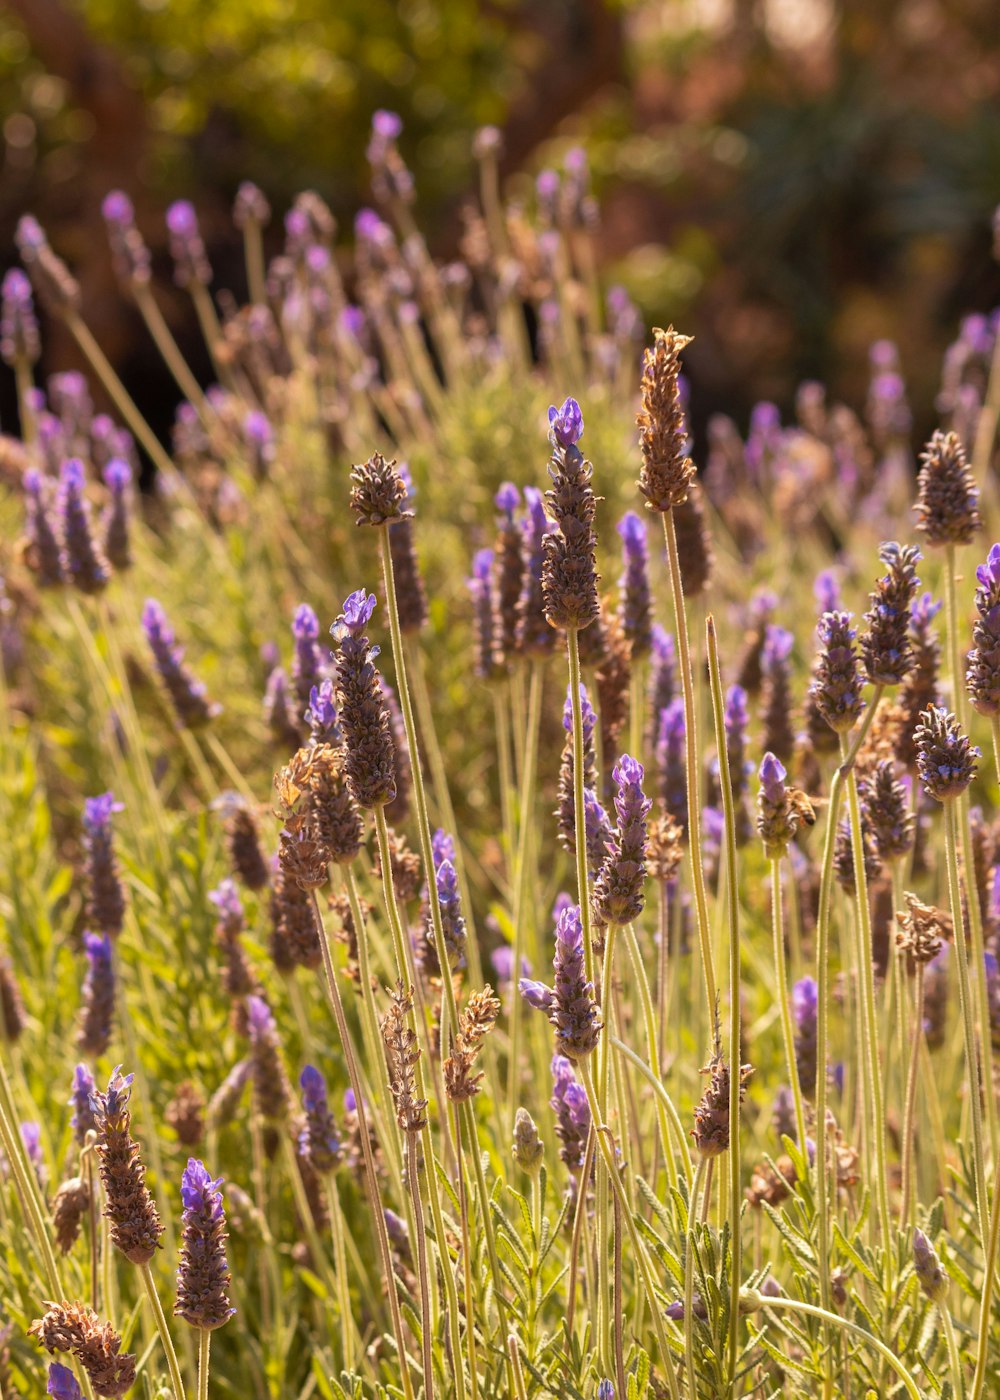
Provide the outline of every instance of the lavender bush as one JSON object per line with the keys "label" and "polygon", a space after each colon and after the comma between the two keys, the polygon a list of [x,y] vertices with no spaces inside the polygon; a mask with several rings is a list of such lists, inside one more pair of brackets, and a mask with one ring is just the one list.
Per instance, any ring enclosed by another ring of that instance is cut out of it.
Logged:
{"label": "lavender bush", "polygon": [[[1000,396],[998,315],[967,317],[944,365],[939,430],[915,460],[898,352],[873,346],[871,394],[858,412],[803,384],[792,421],[759,404],[747,429],[716,418],[704,447],[689,436],[684,334],[654,328],[643,351],[634,307],[596,279],[585,162],[543,176],[533,209],[498,202],[495,132],[477,141],[484,195],[457,263],[437,265],[422,241],[394,114],[376,113],[369,150],[377,208],[358,215],[348,278],[328,209],[308,192],[285,215],[283,250],[263,266],[267,200],[244,186],[233,214],[246,239],[250,304],[220,294],[193,206],[167,211],[176,286],[193,300],[218,380],[202,391],[173,340],[127,196],[105,204],[113,265],[184,395],[169,452],[154,438],[91,334],[73,275],[31,218],[18,231],[24,270],[4,279],[0,349],[18,384],[21,435],[2,437],[0,909],[0,1395],[346,1397],[674,1400],[760,1395],[1000,1397],[1000,1116],[993,1060],[1000,1043],[1000,737],[996,435]],[[36,381],[40,338],[60,318],[92,370]],[[154,491],[136,492],[141,449],[157,468]]]}

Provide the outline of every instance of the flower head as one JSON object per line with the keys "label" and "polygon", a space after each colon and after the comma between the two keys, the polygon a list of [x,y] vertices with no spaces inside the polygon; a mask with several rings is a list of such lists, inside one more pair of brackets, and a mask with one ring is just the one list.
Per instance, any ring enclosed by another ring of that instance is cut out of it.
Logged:
{"label": "flower head", "polygon": [[548,412],[548,420],[550,427],[550,440],[556,445],[566,448],[575,446],[583,435],[584,423],[582,412],[579,404],[573,397],[567,397],[561,407],[550,406]]}
{"label": "flower head", "polygon": [[228,1297],[228,1287],[231,1281],[225,1250],[226,1232],[221,1190],[222,1178],[213,1180],[202,1161],[190,1157],[182,1175],[181,1188],[183,1220],[180,1256],[177,1272],[177,1294],[174,1314],[198,1329],[213,1330],[223,1325],[235,1312]]}

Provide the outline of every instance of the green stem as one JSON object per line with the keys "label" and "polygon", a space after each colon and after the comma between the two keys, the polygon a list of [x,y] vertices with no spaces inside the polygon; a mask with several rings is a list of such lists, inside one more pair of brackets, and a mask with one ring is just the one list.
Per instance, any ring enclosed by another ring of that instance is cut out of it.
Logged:
{"label": "green stem", "polygon": [[148,330],[168,369],[181,392],[196,409],[204,426],[208,427],[211,422],[211,415],[200,387],[189,367],[148,285],[136,283],[132,288],[136,303]]}
{"label": "green stem", "polygon": [[868,1330],[855,1322],[822,1308],[791,1298],[757,1297],[767,1309],[795,1312],[819,1319],[829,1326],[838,1327],[853,1334],[873,1347],[898,1376],[911,1400],[921,1400],[920,1393],[908,1370],[892,1351]]}
{"label": "green stem", "polygon": [[[427,1264],[427,1249],[419,1184],[419,1174],[416,1132],[406,1132],[407,1180],[414,1213],[421,1319],[421,1336],[424,1377],[424,1395],[427,1400],[433,1400],[434,1386],[430,1297],[430,1282]],[[442,1258],[442,1268],[450,1272],[450,1260]],[[432,1159],[427,1165],[428,1175],[435,1171]],[[456,1356],[456,1373],[462,1368]]]}
{"label": "green stem", "polygon": [[[620,1203],[634,1254],[636,1266],[641,1276],[668,1385],[672,1400],[680,1400],[680,1394],[662,1321],[662,1309],[656,1294],[651,1267],[639,1236],[620,1181],[609,1128],[601,1121],[589,1060],[585,1058],[578,1067],[588,1100],[596,1137],[605,1162],[612,1187]],[[581,1191],[585,1187],[581,1180]]]}
{"label": "green stem", "polygon": [[696,1224],[698,1220],[698,1205],[704,1185],[706,1171],[711,1159],[700,1155],[688,1205],[688,1214],[685,1241],[684,1286],[684,1320],[685,1354],[690,1396],[694,1400],[698,1395],[697,1373],[694,1350],[694,1239]]}
{"label": "green stem", "polygon": [[973,1131],[973,1149],[972,1154],[978,1223],[981,1239],[987,1239],[988,1213],[985,1176],[985,1150],[982,1119],[980,1079],[968,962],[968,951],[959,877],[956,835],[957,799],[944,801],[946,860],[954,933],[960,1008],[963,1026],[965,1055],[969,1085],[968,1099]]}
{"label": "green stem", "polygon": [[955,1400],[964,1400],[965,1389],[963,1372],[953,1324],[949,1309],[943,1303],[938,1309],[942,1322],[945,1335],[950,1367],[952,1374],[952,1383]]}
{"label": "green stem", "polygon": [[[479,1149],[477,1128],[472,1100],[466,1098],[461,1105],[469,1147],[469,1154],[472,1159],[480,1207],[481,1220],[493,1284],[493,1292],[501,1325],[510,1327],[515,1319],[505,1294],[502,1289],[503,1275],[500,1267],[492,1218],[492,1208]],[[513,1389],[513,1379],[512,1364],[508,1355],[506,1359],[508,1391]],[[470,1318],[467,1325],[473,1325]]]}
{"label": "green stem", "polygon": [[[437,890],[433,877],[434,865],[426,793],[399,616],[387,525],[378,529],[383,576],[398,694],[411,761],[413,792],[422,862],[427,880],[435,946],[441,970],[443,991],[440,1032],[442,1055],[446,1055],[449,1044],[449,1027],[457,1027],[457,1012],[452,977],[448,975],[449,963]],[[383,868],[387,889],[391,890],[391,865],[384,863]],[[379,808],[375,818],[381,817],[384,829],[384,813]],[[387,853],[383,853],[383,861],[387,863]]]}
{"label": "green stem", "polygon": [[176,1353],[149,1264],[147,1262],[138,1266],[140,1275],[146,1295],[153,1313],[154,1320],[165,1355],[175,1400],[185,1400],[185,1390]]}
{"label": "green stem", "polygon": [[990,1228],[984,1261],[984,1273],[980,1304],[977,1357],[970,1400],[980,1400],[987,1374],[987,1366],[993,1355],[990,1343],[990,1324],[995,1273],[1000,1242],[1000,1157],[995,1164]]}
{"label": "green stem", "polygon": [[[742,1268],[742,1194],[740,1104],[742,1049],[741,1041],[739,901],[735,806],[725,724],[725,710],[718,650],[718,640],[714,617],[710,615],[706,618],[707,649],[726,843],[726,906],[728,930],[730,1016],[729,1037],[730,1081],[729,1112],[730,1144],[729,1158],[730,1180],[729,1217],[732,1255],[728,1352],[728,1370],[730,1386],[735,1384],[739,1330],[739,1296]],[[798,1079],[796,1074],[791,1081],[797,1102],[799,1143],[804,1143],[804,1121],[802,1117]],[[779,970],[782,993],[786,995],[783,968]]]}
{"label": "green stem", "polygon": [[35,1240],[47,1278],[46,1285],[53,1300],[62,1297],[59,1273],[37,1181],[18,1129],[16,1113],[5,1068],[0,1057],[0,1137],[16,1186],[28,1227]]}
{"label": "green stem", "polygon": [[663,513],[663,524],[669,567],[677,649],[685,712],[685,737],[688,820],[688,844],[702,966],[708,1009],[708,1025],[715,1025],[717,995],[712,955],[711,935],[701,849],[701,819],[699,785],[700,763],[698,748],[696,704],[683,590],[673,512],[669,510]]}
{"label": "green stem", "polygon": [[[629,952],[644,1017],[647,1052],[652,1079],[659,1087],[662,1079],[656,1020],[651,993],[635,931],[633,925],[626,925],[624,935]],[[669,1138],[669,1130],[667,1122],[667,1109],[661,1097],[657,1094],[656,1101],[661,1146],[671,1187],[676,1188],[678,1184],[677,1166]],[[683,1129],[680,1127],[680,1140],[685,1146]],[[688,1160],[685,1168],[689,1172],[691,1164]]]}
{"label": "green stem", "polygon": [[[875,1155],[876,1193],[882,1242],[887,1245],[890,1231],[886,1153],[886,1131],[883,1100],[883,1086],[878,1043],[878,1028],[875,1003],[871,916],[864,860],[863,836],[856,773],[852,765],[848,772],[847,785],[857,912],[856,941],[861,1008],[862,1063],[867,1073],[862,1073],[862,1083],[867,1079],[868,1124]],[[846,738],[841,736],[841,747],[846,761],[847,751]]]}
{"label": "green stem", "polygon": [[790,1002],[785,954],[782,908],[781,873],[781,857],[771,857],[772,925],[774,955],[779,1006],[785,1052],[786,1070],[794,1102],[798,1150],[803,1151],[806,1140],[803,1101],[795,1053],[793,1021]]}
{"label": "green stem", "polygon": [[[901,1229],[915,1224],[914,1209],[915,1204],[913,1150],[914,1124],[916,1093],[921,1042],[923,1038],[924,988],[924,962],[917,962],[915,975],[914,1012],[911,1052],[906,1083],[904,1115],[901,1141],[902,1151],[901,1174],[902,1194],[899,1220]],[[898,955],[895,960],[898,965],[902,955]]]}
{"label": "green stem", "polygon": [[197,1400],[208,1400],[209,1392],[211,1330],[199,1328],[198,1349]]}
{"label": "green stem", "polygon": [[313,900],[324,966],[326,992],[336,1023],[355,1100],[370,1208],[376,1231],[403,1387],[406,1400],[414,1400],[413,1386],[406,1354],[402,1320],[381,1196],[371,1148],[362,1083],[337,981],[330,942],[315,890]]}

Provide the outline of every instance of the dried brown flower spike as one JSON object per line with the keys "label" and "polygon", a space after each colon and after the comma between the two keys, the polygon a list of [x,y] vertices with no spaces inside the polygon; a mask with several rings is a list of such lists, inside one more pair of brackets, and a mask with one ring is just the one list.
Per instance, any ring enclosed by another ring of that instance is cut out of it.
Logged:
{"label": "dried brown flower spike", "polygon": [[696,469],[685,451],[688,436],[679,388],[680,354],[692,338],[679,334],[670,326],[666,331],[654,327],[654,345],[644,351],[642,380],[640,388],[642,405],[637,417],[643,463],[638,485],[650,511],[666,512],[685,503]]}

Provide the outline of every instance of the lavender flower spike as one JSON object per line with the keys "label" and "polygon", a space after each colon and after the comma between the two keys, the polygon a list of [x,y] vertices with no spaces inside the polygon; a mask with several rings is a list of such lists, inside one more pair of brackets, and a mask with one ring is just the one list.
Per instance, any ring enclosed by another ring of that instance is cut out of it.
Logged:
{"label": "lavender flower spike", "polygon": [[792,991],[792,1011],[795,1028],[794,1046],[796,1066],[802,1093],[811,1098],[815,1090],[817,1071],[816,1043],[818,1010],[817,985],[813,977],[805,977],[794,984]]}
{"label": "lavender flower spike", "polygon": [[176,643],[175,634],[161,605],[155,599],[147,598],[142,615],[142,627],[153,655],[156,669],[172,703],[178,721],[182,727],[192,729],[203,727],[221,711],[221,706],[208,700],[206,686],[194,676],[183,663],[184,649]]}
{"label": "lavender flower spike", "polygon": [[645,522],[638,513],[630,511],[623,516],[617,527],[618,533],[622,541],[624,570],[619,581],[620,593],[619,615],[626,637],[632,644],[632,659],[648,654],[652,647],[652,605],[648,572],[648,546]]}
{"label": "lavender flower spike", "polygon": [[561,1144],[560,1157],[572,1172],[577,1173],[583,1169],[591,1123],[591,1115],[585,1090],[576,1078],[572,1063],[563,1055],[557,1054],[552,1058],[553,1092],[549,1103],[556,1116],[556,1135]]}
{"label": "lavender flower spike", "polygon": [[77,1144],[83,1146],[89,1131],[96,1131],[96,1121],[91,1100],[96,1088],[93,1075],[86,1063],[80,1063],[75,1066],[70,1104],[74,1111],[70,1121]]}
{"label": "lavender flower spike", "polygon": [[68,579],[84,593],[93,595],[102,591],[110,580],[110,571],[93,534],[88,503],[85,497],[85,475],[82,462],[75,458],[64,462],[60,475],[59,514],[61,519],[65,556],[65,568]]}
{"label": "lavender flower spike", "polygon": [[340,1143],[333,1117],[329,1109],[326,1082],[321,1072],[313,1066],[307,1064],[301,1073],[300,1082],[305,1120],[299,1135],[299,1151],[319,1175],[327,1176],[335,1169],[340,1157]]}
{"label": "lavender flower spike", "polygon": [[312,688],[321,680],[322,654],[318,645],[319,623],[315,612],[307,603],[301,603],[296,610],[292,624],[294,651],[291,669],[291,679],[299,707],[303,711],[309,706]]}
{"label": "lavender flower spike", "polygon": [[110,494],[110,501],[105,511],[103,521],[103,547],[106,558],[115,570],[124,571],[132,566],[130,535],[130,512],[129,489],[132,479],[132,469],[126,461],[119,457],[113,457],[104,468],[103,479]]}
{"label": "lavender flower spike", "polygon": [[804,815],[804,810],[792,803],[786,783],[787,773],[782,763],[773,753],[767,752],[762,760],[759,771],[760,789],[758,796],[757,828],[764,844],[765,852],[771,859],[783,856]]}
{"label": "lavender flower spike", "polygon": [[613,778],[617,785],[615,808],[618,820],[616,830],[594,886],[593,901],[595,918],[599,923],[623,925],[633,922],[641,913],[644,906],[644,885],[646,873],[645,853],[647,833],[647,818],[653,804],[644,794],[642,786],[644,773],[642,764],[628,755],[622,755],[613,771]]}
{"label": "lavender flower spike", "polygon": [[937,801],[944,802],[955,799],[965,791],[976,776],[977,768],[976,759],[981,756],[981,750],[971,745],[967,736],[962,733],[957,719],[942,706],[930,705],[921,715],[914,737],[917,754],[917,770],[926,792]]}
{"label": "lavender flower spike", "polygon": [[817,626],[821,649],[809,692],[826,723],[839,734],[851,729],[864,708],[861,692],[862,686],[854,643],[857,631],[851,626],[851,613],[836,611],[823,614]]}
{"label": "lavender flower spike", "polygon": [[177,1271],[177,1295],[174,1313],[194,1327],[208,1331],[223,1325],[236,1313],[229,1300],[228,1287],[231,1281],[225,1246],[227,1236],[220,1188],[222,1179],[213,1180],[201,1160],[190,1158],[182,1176],[181,1193],[183,1208],[183,1225],[180,1258]]}
{"label": "lavender flower spike", "polygon": [[979,713],[995,719],[1000,713],[1000,544],[994,544],[990,549],[986,563],[978,566],[976,572],[978,586],[975,596],[977,616],[973,628],[974,647],[967,657],[966,685],[971,702]]}
{"label": "lavender flower spike", "polygon": [[336,655],[337,704],[345,739],[345,770],[354,799],[361,808],[372,808],[390,803],[396,795],[396,761],[388,709],[383,694],[379,675],[373,663],[379,648],[371,646],[364,631],[375,609],[376,597],[360,589],[348,596],[340,616],[330,631],[339,643]]}
{"label": "lavender flower spike", "polygon": [[601,1025],[592,985],[584,980],[583,929],[578,905],[569,905],[559,913],[556,929],[556,948],[554,964],[554,987],[546,997],[546,987],[529,979],[521,979],[519,985],[521,992],[531,1004],[546,1011],[556,1031],[556,1048],[559,1053],[571,1060],[578,1060],[592,1053],[597,1046]]}
{"label": "lavender flower spike", "polygon": [[483,679],[492,679],[499,672],[500,664],[495,645],[495,604],[492,578],[494,555],[491,549],[482,549],[474,556],[471,576],[467,582],[474,609],[474,628],[476,644],[476,674]]}
{"label": "lavender flower spike", "polygon": [[40,355],[40,341],[29,279],[20,268],[10,268],[5,275],[0,293],[0,357],[10,367],[35,364]]}
{"label": "lavender flower spike", "polygon": [[123,804],[116,802],[110,791],[96,797],[85,799],[83,817],[86,885],[87,889],[86,912],[91,924],[101,932],[115,937],[121,932],[124,922],[126,902],[114,850],[111,820],[113,814],[124,810]]}

